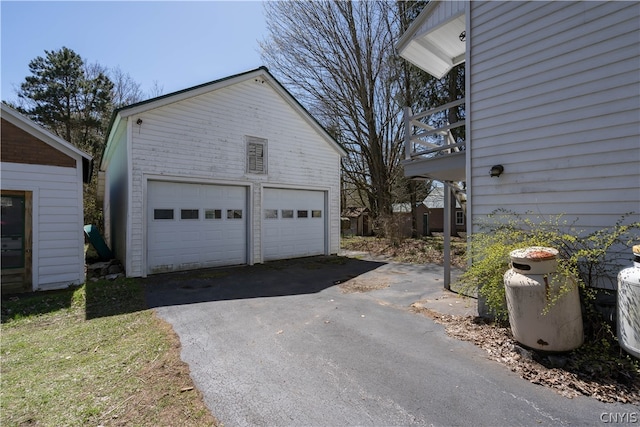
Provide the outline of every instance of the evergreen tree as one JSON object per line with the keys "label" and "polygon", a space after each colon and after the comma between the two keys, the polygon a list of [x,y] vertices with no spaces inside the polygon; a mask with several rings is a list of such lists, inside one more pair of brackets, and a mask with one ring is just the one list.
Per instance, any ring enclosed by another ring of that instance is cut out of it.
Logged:
{"label": "evergreen tree", "polygon": [[[17,94],[22,104],[17,107],[19,111],[60,137],[92,156],[95,164],[99,164],[105,140],[105,134],[112,109],[112,94],[114,86],[110,79],[99,67],[86,65],[80,56],[70,49],[64,47],[57,51],[45,51],[46,56],[33,59],[29,64],[31,75],[26,77]],[[85,185],[84,198],[85,223],[101,225],[101,209],[97,202],[97,168],[94,168],[92,179],[89,185]]]}
{"label": "evergreen tree", "polygon": [[39,56],[29,63],[30,74],[21,85],[18,94],[24,105],[18,109],[33,120],[92,156],[97,160],[101,154],[106,128],[112,108],[111,101],[113,84],[104,72],[98,72],[88,77],[87,68],[82,58],[71,49],[64,47],[57,51],[45,51],[45,57]]}

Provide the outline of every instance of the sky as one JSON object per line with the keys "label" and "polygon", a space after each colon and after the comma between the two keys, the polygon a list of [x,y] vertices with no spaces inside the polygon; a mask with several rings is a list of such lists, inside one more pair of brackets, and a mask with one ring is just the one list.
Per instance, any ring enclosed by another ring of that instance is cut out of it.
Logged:
{"label": "sky", "polygon": [[267,34],[262,2],[245,0],[225,1],[220,0],[179,2],[170,1],[13,1],[0,0],[0,74],[1,84],[0,99],[7,101],[17,100],[16,90],[29,74],[28,62],[39,56],[46,57],[45,51],[56,51],[66,47],[79,54],[86,63],[97,63],[107,68],[118,67],[140,85],[144,94],[151,93],[155,81],[165,94],[222,78],[262,66],[258,42],[265,39]]}

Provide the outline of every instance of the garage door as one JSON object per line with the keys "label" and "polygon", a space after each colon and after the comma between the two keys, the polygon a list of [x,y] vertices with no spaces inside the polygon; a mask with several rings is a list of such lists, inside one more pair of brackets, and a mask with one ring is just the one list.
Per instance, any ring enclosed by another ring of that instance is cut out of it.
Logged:
{"label": "garage door", "polygon": [[147,267],[148,274],[218,266],[244,264],[247,259],[247,225],[246,192],[245,187],[149,181],[147,188]]}
{"label": "garage door", "polygon": [[265,189],[264,193],[262,226],[263,230],[263,260],[272,260],[325,254],[325,193],[321,191],[315,191],[280,189]]}

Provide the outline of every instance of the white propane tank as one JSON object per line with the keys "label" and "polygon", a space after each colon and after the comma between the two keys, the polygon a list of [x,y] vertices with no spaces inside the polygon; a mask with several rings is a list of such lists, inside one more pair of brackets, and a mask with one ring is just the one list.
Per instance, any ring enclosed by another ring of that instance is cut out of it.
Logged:
{"label": "white propane tank", "polygon": [[630,354],[640,359],[640,245],[633,246],[634,262],[634,266],[619,271],[618,278],[617,314],[618,322],[618,339],[621,347]]}
{"label": "white propane tank", "polygon": [[[578,288],[574,280],[568,279],[572,283],[565,283],[567,278],[556,273],[558,252],[555,248],[539,247],[530,247],[510,252],[511,267],[504,275],[505,292],[510,324],[513,336],[520,343],[532,349],[554,352],[570,351],[582,345],[584,339],[582,317]],[[564,284],[570,287],[560,298],[556,298]]]}

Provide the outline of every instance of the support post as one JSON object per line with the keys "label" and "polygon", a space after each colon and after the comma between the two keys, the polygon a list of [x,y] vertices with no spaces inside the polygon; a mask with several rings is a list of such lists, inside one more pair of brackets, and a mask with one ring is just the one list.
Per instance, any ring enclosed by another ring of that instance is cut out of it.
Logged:
{"label": "support post", "polygon": [[451,186],[445,181],[443,190],[444,196],[444,225],[443,229],[444,239],[444,248],[443,252],[444,258],[444,287],[446,290],[450,290],[451,274],[451,224]]}

